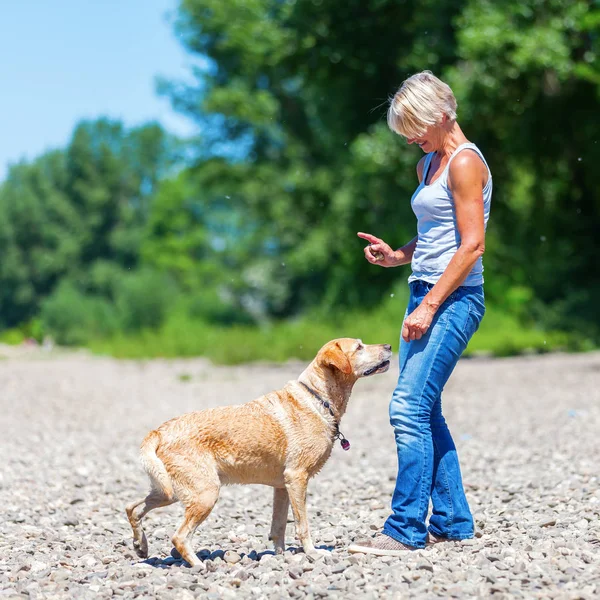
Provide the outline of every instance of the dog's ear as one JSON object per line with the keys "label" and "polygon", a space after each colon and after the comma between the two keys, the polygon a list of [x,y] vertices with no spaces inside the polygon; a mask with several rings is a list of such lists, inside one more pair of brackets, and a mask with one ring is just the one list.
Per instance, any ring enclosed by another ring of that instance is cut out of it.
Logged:
{"label": "dog's ear", "polygon": [[341,348],[339,344],[336,343],[329,346],[325,349],[322,361],[324,365],[332,366],[347,375],[351,374],[353,371],[352,366],[348,358]]}

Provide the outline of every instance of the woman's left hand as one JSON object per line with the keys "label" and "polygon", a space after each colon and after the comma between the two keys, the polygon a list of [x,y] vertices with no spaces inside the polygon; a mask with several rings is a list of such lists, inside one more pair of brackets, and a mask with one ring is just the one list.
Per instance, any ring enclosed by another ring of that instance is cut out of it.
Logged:
{"label": "woman's left hand", "polygon": [[407,342],[414,340],[419,340],[424,335],[425,335],[432,323],[436,310],[432,307],[422,302],[411,314],[409,314],[404,321],[402,329],[402,338]]}

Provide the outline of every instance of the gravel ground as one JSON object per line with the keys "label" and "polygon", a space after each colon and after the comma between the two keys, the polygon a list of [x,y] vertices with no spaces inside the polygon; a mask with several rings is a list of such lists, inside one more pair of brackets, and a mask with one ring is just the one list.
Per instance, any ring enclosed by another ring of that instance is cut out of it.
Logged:
{"label": "gravel ground", "polygon": [[315,544],[332,548],[331,554],[313,563],[297,552],[293,525],[288,525],[288,552],[273,557],[268,539],[271,489],[259,486],[225,487],[214,511],[193,538],[203,564],[191,570],[170,555],[170,538],[182,514],[181,504],[154,511],[145,520],[151,559],[141,562],[132,551],[130,528],[124,515],[125,504],[145,493],[147,480],[137,462],[137,447],[147,431],[174,415],[215,405],[239,403],[279,387],[302,372],[303,363],[217,367],[204,360],[122,361],[54,351],[1,349],[0,354],[0,449],[3,459],[0,474],[0,597],[45,598],[159,597],[163,599],[320,597],[357,598],[591,598],[600,596],[600,353],[512,358],[462,360],[445,391],[445,413],[459,449],[466,489],[477,522],[477,538],[458,544],[442,544],[398,558],[376,558],[346,553],[347,543],[379,529],[386,518],[395,478],[396,459],[393,437],[387,418],[387,407],[397,370],[357,383],[342,429],[353,445],[349,453],[336,446],[329,462],[309,487],[308,511]]}

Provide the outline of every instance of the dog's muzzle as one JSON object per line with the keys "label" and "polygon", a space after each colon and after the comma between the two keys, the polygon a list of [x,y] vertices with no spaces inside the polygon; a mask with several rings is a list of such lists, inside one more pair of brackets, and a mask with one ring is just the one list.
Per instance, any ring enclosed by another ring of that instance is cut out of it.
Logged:
{"label": "dog's muzzle", "polygon": [[377,373],[381,373],[387,371],[390,365],[390,360],[386,360],[371,368],[364,372],[363,376],[368,376]]}

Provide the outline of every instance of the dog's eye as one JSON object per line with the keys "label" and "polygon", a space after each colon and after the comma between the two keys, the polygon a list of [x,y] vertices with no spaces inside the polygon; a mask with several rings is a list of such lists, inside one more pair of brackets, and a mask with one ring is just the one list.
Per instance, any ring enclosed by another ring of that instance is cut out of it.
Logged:
{"label": "dog's eye", "polygon": [[362,343],[358,343],[357,347],[356,348],[357,352],[359,350],[361,350],[365,347],[364,346]]}

